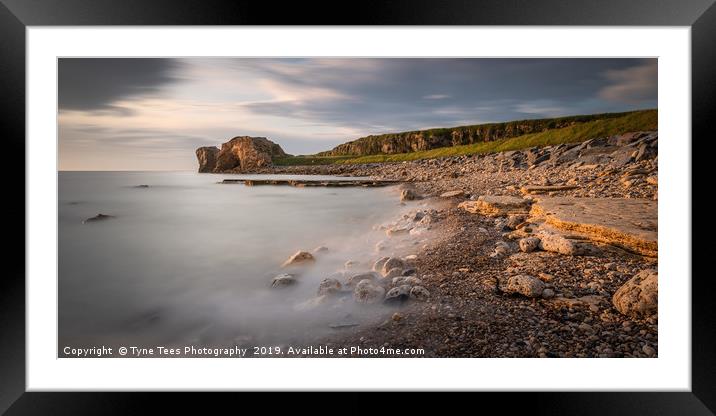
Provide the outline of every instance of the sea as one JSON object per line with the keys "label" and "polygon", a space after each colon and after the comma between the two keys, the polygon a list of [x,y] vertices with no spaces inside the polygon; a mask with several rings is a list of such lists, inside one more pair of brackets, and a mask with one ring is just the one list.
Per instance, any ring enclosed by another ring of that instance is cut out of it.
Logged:
{"label": "sea", "polygon": [[[397,188],[333,187],[250,186],[220,183],[224,179],[257,179],[278,178],[343,180],[347,177],[292,175],[229,175],[188,172],[58,172],[58,290],[58,355],[63,356],[64,347],[83,348],[102,346],[172,347],[199,346],[219,347],[236,345],[270,347],[328,338],[389,312],[380,305],[358,305],[347,295],[337,302],[316,306],[316,291],[321,280],[337,270],[344,270],[346,261],[353,260],[352,270],[368,269],[378,255],[374,246],[387,235],[376,226],[397,219],[407,208],[399,203]],[[271,288],[273,277],[283,272],[280,265],[297,250],[312,251],[321,245],[328,250],[315,254],[316,264],[302,271],[293,287]],[[101,221],[83,222],[99,214],[113,216]]]}

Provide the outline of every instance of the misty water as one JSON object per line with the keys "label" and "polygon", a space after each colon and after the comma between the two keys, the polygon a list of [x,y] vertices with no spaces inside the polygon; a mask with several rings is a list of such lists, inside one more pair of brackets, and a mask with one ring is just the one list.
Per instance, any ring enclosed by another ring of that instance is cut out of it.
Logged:
{"label": "misty water", "polygon": [[[250,186],[217,183],[223,179],[243,177],[238,175],[219,175],[185,172],[59,172],[59,348],[101,345],[180,346],[278,345],[294,342],[303,342],[340,331],[329,325],[360,323],[384,311],[382,306],[365,307],[348,300],[327,307],[311,308],[304,303],[314,298],[319,282],[350,259],[366,261],[375,258],[374,245],[386,235],[372,226],[394,219],[406,208],[399,205],[396,188],[297,188],[286,186]],[[280,265],[297,250],[311,251],[318,246],[327,246],[328,252],[317,254],[317,263],[300,276],[298,284],[287,288],[271,288],[271,279],[282,271]],[[83,220],[101,213],[116,217],[107,220],[83,224]],[[291,176],[295,178],[330,178],[314,176]]]}

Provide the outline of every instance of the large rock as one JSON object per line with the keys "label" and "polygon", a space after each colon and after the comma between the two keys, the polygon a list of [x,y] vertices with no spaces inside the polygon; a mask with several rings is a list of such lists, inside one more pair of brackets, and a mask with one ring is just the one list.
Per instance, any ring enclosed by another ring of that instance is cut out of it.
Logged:
{"label": "large rock", "polygon": [[264,137],[260,137],[238,136],[221,145],[221,149],[214,147],[202,147],[197,149],[196,153],[199,164],[199,172],[248,172],[271,165],[274,158],[287,156],[280,146]]}
{"label": "large rock", "polygon": [[210,173],[215,171],[216,165],[217,157],[220,150],[216,147],[201,147],[196,150],[196,154],[199,164],[199,173]]}
{"label": "large rock", "polygon": [[629,280],[617,290],[613,296],[612,301],[617,310],[624,315],[635,317],[647,317],[656,314],[658,310],[658,273],[654,270],[643,270]]}
{"label": "large rock", "polygon": [[476,201],[466,201],[459,204],[459,207],[469,212],[492,217],[505,216],[512,214],[524,214],[528,212],[530,205],[530,201],[525,199],[511,196],[480,196]]}
{"label": "large rock", "polygon": [[657,235],[657,201],[649,200],[613,198],[599,198],[539,197],[538,201],[532,206],[531,217],[542,219],[549,225],[560,230],[568,232],[589,240],[613,245],[632,252],[647,256],[656,256],[658,252]]}

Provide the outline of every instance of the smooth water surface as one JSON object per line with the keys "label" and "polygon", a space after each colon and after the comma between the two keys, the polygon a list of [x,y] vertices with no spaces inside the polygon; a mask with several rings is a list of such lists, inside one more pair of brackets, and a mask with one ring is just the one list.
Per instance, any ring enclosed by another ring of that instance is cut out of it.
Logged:
{"label": "smooth water surface", "polygon": [[[59,172],[59,346],[118,345],[183,345],[190,343],[209,345],[228,345],[240,341],[263,345],[292,342],[330,333],[329,324],[358,321],[365,312],[347,299],[342,307],[311,309],[302,304],[314,297],[319,282],[331,272],[340,269],[347,259],[371,259],[373,245],[386,235],[372,229],[373,225],[396,218],[401,210],[395,188],[341,188],[273,186],[248,187],[238,184],[220,184],[221,179],[240,176],[173,172]],[[281,272],[280,265],[298,249],[310,251],[321,244],[330,250],[318,256],[317,264],[301,276],[299,284],[285,289],[270,288],[272,277]],[[83,224],[83,220],[101,213],[116,218]],[[291,176],[295,178],[329,178],[323,177]]]}

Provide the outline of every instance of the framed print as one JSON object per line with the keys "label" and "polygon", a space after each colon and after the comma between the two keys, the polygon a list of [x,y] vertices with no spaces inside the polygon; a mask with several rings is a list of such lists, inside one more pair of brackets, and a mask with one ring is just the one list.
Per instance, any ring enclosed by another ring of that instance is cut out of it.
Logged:
{"label": "framed print", "polygon": [[[3,282],[2,409],[17,415],[61,407],[71,414],[93,410],[137,412],[129,391],[434,391],[509,392],[551,402],[542,412],[711,414],[714,408],[714,320],[708,299],[713,283],[692,270],[692,173],[693,137],[704,136],[713,109],[713,33],[716,11],[710,1],[653,5],[646,2],[475,4],[385,3],[333,16],[290,5],[278,11],[248,1],[221,5],[148,3],[139,8],[112,2],[2,2],[3,127],[14,172],[23,172],[23,180],[10,178],[8,205],[16,229],[6,251],[12,268]],[[485,395],[485,400],[504,402],[504,395]]]}

